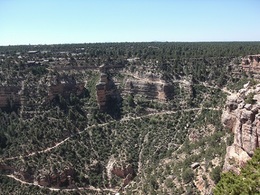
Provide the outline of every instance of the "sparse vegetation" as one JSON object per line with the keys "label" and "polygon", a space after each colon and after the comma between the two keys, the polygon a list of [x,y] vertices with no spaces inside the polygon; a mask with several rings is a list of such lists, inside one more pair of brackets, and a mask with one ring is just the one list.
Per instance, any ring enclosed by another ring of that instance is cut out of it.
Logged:
{"label": "sparse vegetation", "polygon": [[[233,140],[233,136],[224,130],[221,123],[221,112],[227,97],[223,87],[236,90],[251,79],[250,75],[237,73],[238,60],[240,56],[257,53],[260,48],[260,43],[243,43],[121,43],[26,46],[18,46],[0,47],[0,76],[1,84],[0,115],[0,181],[1,185],[0,194],[72,194],[115,193],[120,189],[123,194],[179,194],[183,193],[192,194],[199,193],[193,183],[202,177],[204,187],[212,189],[212,183],[219,181],[226,148]],[[101,112],[96,97],[96,84],[100,81],[100,64],[105,64],[107,75],[113,79],[122,99],[118,102],[111,102],[107,112]],[[253,93],[246,97],[248,103],[253,103]],[[39,66],[31,66],[28,61],[36,60]],[[137,81],[136,88],[126,82]],[[235,63],[231,69],[227,69],[233,59]],[[200,164],[195,168],[190,168],[194,162]],[[40,51],[29,55],[31,49]],[[21,186],[19,179],[28,183]],[[6,107],[3,100],[6,94]],[[23,56],[18,58],[17,51]],[[54,191],[55,187],[62,191]],[[168,89],[168,96],[164,94]],[[125,182],[128,177],[129,183]],[[229,176],[233,181],[233,176]],[[41,187],[34,184],[38,183]]]}
{"label": "sparse vegetation", "polygon": [[245,101],[245,103],[250,104],[254,104],[254,102],[255,102],[253,98],[255,94],[254,93],[250,93],[246,96]]}

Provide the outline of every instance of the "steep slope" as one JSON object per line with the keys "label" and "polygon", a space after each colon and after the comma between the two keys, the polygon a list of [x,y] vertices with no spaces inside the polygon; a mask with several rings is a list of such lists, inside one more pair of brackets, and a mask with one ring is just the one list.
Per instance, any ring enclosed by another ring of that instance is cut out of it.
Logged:
{"label": "steep slope", "polygon": [[224,167],[224,171],[232,170],[239,173],[241,167],[250,159],[254,152],[254,150],[260,146],[260,90],[260,84],[251,87],[249,82],[244,87],[244,88],[233,94],[229,96],[227,101],[225,110],[223,111],[222,120],[224,126],[234,133],[234,143],[227,148],[227,152]]}

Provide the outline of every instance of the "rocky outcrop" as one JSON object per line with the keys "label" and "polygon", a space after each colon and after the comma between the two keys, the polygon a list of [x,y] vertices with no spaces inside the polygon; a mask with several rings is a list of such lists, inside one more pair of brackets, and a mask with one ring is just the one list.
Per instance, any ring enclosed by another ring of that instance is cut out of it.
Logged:
{"label": "rocky outcrop", "polygon": [[116,107],[115,103],[116,104],[118,104],[120,101],[120,95],[115,84],[111,78],[105,73],[101,73],[100,80],[98,84],[96,86],[96,94],[97,100],[99,107],[100,110],[104,112],[109,110],[108,109],[111,107]]}
{"label": "rocky outcrop", "polygon": [[[50,101],[54,99],[58,94],[67,99],[71,93],[72,93],[78,96],[84,93],[86,89],[84,88],[85,83],[81,82],[77,82],[72,76],[63,76],[57,75],[59,76],[47,77],[46,83],[40,84],[40,82],[33,86],[29,83],[25,84],[25,80],[21,82],[21,85],[15,86],[0,86],[0,108],[3,110],[12,111],[18,108],[22,107],[21,111],[24,111],[23,106],[31,107],[29,106],[34,107],[36,102],[33,102],[32,99],[45,99],[46,101]],[[43,93],[47,90],[48,95]],[[37,88],[42,88],[38,91]]]}
{"label": "rocky outcrop", "polygon": [[243,58],[242,59],[242,65],[250,65],[254,67],[258,67],[256,66],[260,67],[260,54],[256,54],[258,55],[249,55]]}
{"label": "rocky outcrop", "polygon": [[101,111],[105,111],[106,110],[107,96],[107,91],[109,91],[108,86],[108,76],[106,74],[102,74],[100,78],[100,80],[98,84],[96,86],[96,90],[97,100],[99,107]]}
{"label": "rocky outcrop", "polygon": [[225,160],[224,169],[225,171],[232,170],[236,172],[240,172],[240,167],[244,165],[247,160],[250,159],[253,154],[255,149],[259,147],[260,143],[260,111],[259,113],[260,105],[260,84],[254,87],[250,87],[249,83],[243,87],[237,94],[233,94],[229,96],[226,103],[226,107],[222,115],[222,122],[226,128],[230,129],[234,134],[234,143],[227,148],[227,152]]}
{"label": "rocky outcrop", "polygon": [[51,100],[58,95],[60,95],[64,97],[65,98],[67,97],[72,93],[76,95],[79,95],[83,93],[85,89],[84,84],[85,83],[79,83],[72,77],[68,76],[64,76],[62,77],[58,76],[58,77],[49,78],[48,85],[48,99]]}
{"label": "rocky outcrop", "polygon": [[0,173],[3,174],[12,174],[16,177],[24,181],[31,183],[39,183],[37,184],[41,186],[56,187],[70,187],[73,185],[73,181],[76,175],[75,169],[71,168],[67,168],[62,171],[54,171],[50,172],[46,170],[41,171],[41,172],[35,179],[35,173],[33,169],[19,170],[16,169],[10,166],[4,164],[0,164]]}
{"label": "rocky outcrop", "polygon": [[249,55],[243,58],[242,59],[242,69],[247,72],[250,72],[254,77],[255,78],[260,79],[260,74],[259,76],[260,70],[260,54],[256,54],[258,55]]}
{"label": "rocky outcrop", "polygon": [[113,167],[112,171],[110,172],[114,175],[116,175],[116,176],[121,178],[124,179],[123,182],[123,186],[125,186],[132,181],[132,180],[134,176],[134,171],[132,166],[130,165],[129,165],[125,167]]}
{"label": "rocky outcrop", "polygon": [[61,172],[53,173],[48,174],[48,173],[42,175],[37,178],[37,181],[39,185],[44,186],[61,187],[69,187],[72,185],[75,174],[75,170],[71,168],[68,168]]}
{"label": "rocky outcrop", "polygon": [[138,80],[134,80],[130,79],[126,81],[126,92],[124,93],[132,94],[145,97],[146,98],[150,100],[152,100],[156,99],[162,101],[164,101],[168,99],[172,99],[173,97],[174,92],[174,88],[172,85],[163,83],[153,82],[149,82]]}
{"label": "rocky outcrop", "polygon": [[108,179],[111,187],[111,181],[113,176],[116,176],[122,179],[123,181],[122,186],[126,186],[128,184],[133,180],[134,176],[134,170],[131,164],[128,164],[120,162],[115,159],[113,155],[112,155],[109,160],[106,167]]}
{"label": "rocky outcrop", "polygon": [[166,82],[157,75],[150,73],[142,74],[144,73],[137,73],[135,74],[126,74],[130,77],[126,79],[123,93],[126,95],[126,94],[130,94],[138,96],[147,98],[149,100],[155,100],[164,101],[173,99],[175,89],[174,85]]}

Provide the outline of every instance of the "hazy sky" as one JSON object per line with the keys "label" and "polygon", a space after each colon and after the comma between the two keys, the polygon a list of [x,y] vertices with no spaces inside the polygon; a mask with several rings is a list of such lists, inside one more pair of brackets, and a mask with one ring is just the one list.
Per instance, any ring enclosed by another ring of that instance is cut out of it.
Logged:
{"label": "hazy sky", "polygon": [[0,0],[0,45],[29,44],[83,43],[94,42],[127,42],[154,41],[260,41],[260,27],[259,23],[260,15],[260,0]]}

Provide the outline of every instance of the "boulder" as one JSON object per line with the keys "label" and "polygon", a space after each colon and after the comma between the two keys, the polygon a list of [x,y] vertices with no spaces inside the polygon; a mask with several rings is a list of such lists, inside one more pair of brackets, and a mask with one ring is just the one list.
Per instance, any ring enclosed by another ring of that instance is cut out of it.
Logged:
{"label": "boulder", "polygon": [[194,169],[195,169],[201,165],[197,162],[196,162],[192,164],[191,163],[191,168]]}

